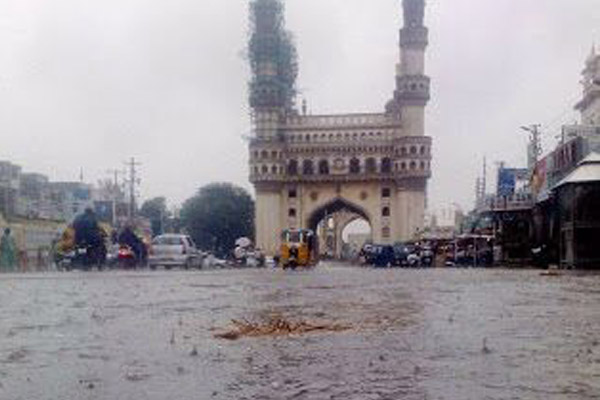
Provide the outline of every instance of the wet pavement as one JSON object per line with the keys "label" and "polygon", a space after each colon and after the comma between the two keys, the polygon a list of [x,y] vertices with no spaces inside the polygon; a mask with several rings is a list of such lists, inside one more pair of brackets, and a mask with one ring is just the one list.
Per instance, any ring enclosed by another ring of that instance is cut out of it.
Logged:
{"label": "wet pavement", "polygon": [[[217,399],[303,400],[492,399],[600,399],[600,275],[572,274],[546,278],[537,271],[481,270],[374,270],[326,264],[311,271],[252,270],[70,273],[0,276],[0,400],[65,400],[108,399],[112,400]],[[351,328],[337,332],[316,332],[303,335],[247,338],[231,341],[214,337],[231,326],[231,319],[259,321],[271,315],[316,324],[340,324]]]}

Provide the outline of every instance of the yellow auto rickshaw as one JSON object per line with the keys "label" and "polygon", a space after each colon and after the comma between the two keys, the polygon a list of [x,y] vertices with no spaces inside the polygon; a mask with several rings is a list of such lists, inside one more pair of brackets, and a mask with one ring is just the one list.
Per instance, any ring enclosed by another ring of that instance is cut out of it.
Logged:
{"label": "yellow auto rickshaw", "polygon": [[289,229],[282,232],[282,239],[280,261],[281,265],[284,269],[288,268],[305,267],[309,267],[315,263],[316,255],[316,236],[313,231],[305,229]]}

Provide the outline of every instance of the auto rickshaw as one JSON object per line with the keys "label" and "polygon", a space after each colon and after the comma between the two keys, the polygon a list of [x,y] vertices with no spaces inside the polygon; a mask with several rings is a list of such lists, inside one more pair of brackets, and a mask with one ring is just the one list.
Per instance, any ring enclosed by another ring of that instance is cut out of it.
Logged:
{"label": "auto rickshaw", "polygon": [[316,252],[316,236],[313,231],[304,229],[289,229],[283,231],[282,236],[281,254],[280,259],[281,266],[285,269],[290,268],[294,269],[298,267],[308,267],[314,264]]}

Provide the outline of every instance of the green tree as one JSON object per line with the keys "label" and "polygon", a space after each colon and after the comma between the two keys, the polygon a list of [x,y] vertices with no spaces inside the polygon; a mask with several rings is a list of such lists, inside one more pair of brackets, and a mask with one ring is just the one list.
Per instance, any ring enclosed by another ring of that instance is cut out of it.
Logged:
{"label": "green tree", "polygon": [[140,209],[139,214],[144,217],[148,218],[150,220],[153,234],[155,236],[162,234],[164,230],[164,225],[169,216],[167,210],[166,197],[157,197],[152,199],[145,201]]}
{"label": "green tree", "polygon": [[200,248],[213,251],[220,256],[230,255],[235,246],[236,239],[243,237],[253,238],[254,228],[254,201],[246,190],[228,183],[213,183],[201,188],[196,195],[185,202],[181,211],[181,221],[183,226],[196,242]]}

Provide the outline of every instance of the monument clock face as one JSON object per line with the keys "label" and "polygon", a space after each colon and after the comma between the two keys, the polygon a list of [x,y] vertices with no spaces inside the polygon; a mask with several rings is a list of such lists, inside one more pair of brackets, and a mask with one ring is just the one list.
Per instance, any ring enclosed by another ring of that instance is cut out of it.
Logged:
{"label": "monument clock face", "polygon": [[[251,4],[252,35],[249,47],[249,57],[252,74],[250,85],[250,104],[252,111],[253,134],[250,144],[250,179],[256,190],[256,226],[257,246],[274,256],[278,251],[280,232],[291,227],[317,230],[326,222],[343,225],[356,218],[362,218],[370,224],[374,243],[389,244],[412,239],[423,227],[432,140],[424,134],[424,110],[429,100],[430,80],[424,73],[425,51],[428,44],[428,31],[424,24],[425,0],[403,0],[404,26],[401,30],[396,86],[380,112],[355,114],[307,115],[305,103],[299,111],[295,106],[297,67],[296,50],[284,25],[284,5],[282,0],[254,0]],[[290,188],[298,195],[290,198]],[[273,43],[279,43],[274,52]]]}

